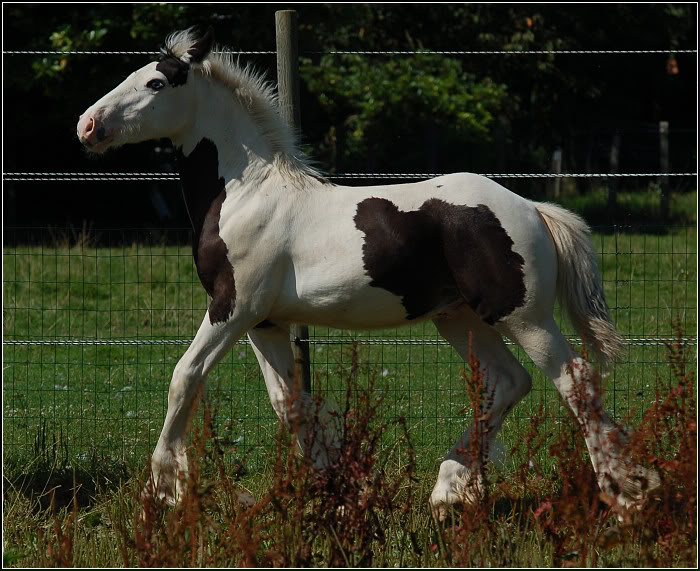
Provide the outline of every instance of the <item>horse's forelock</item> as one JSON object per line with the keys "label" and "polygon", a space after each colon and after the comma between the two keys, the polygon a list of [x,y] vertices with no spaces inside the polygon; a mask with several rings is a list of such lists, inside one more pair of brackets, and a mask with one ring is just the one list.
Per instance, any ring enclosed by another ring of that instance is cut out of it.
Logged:
{"label": "horse's forelock", "polygon": [[161,51],[165,56],[170,56],[181,60],[200,38],[200,34],[197,33],[196,28],[192,27],[189,29],[175,32],[169,35],[166,39],[165,46]]}

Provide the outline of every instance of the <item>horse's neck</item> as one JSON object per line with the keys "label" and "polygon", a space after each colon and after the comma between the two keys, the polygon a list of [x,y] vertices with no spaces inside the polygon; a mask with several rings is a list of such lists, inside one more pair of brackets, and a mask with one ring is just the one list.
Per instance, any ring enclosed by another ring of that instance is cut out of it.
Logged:
{"label": "horse's neck", "polygon": [[236,101],[228,88],[201,82],[197,94],[194,115],[188,128],[176,145],[180,147],[183,155],[188,157],[206,140],[213,144],[208,146],[216,153],[217,172],[224,178],[226,184],[234,180],[240,184],[258,177],[260,169],[264,170],[273,159],[273,154],[270,145],[253,119]]}
{"label": "horse's neck", "polygon": [[196,107],[189,129],[179,139],[173,141],[176,147],[183,195],[193,228],[193,251],[196,261],[201,234],[211,221],[213,206],[222,204],[226,190],[238,192],[254,191],[256,184],[273,166],[273,153],[253,120],[235,101],[231,93],[220,88],[211,88],[209,92],[200,90]]}

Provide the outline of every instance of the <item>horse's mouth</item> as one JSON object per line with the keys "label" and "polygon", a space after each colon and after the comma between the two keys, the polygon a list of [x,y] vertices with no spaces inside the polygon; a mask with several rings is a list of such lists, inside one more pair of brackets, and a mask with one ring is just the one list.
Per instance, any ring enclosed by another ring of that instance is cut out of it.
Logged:
{"label": "horse's mouth", "polygon": [[81,139],[81,142],[89,152],[101,154],[105,152],[111,145],[114,139],[113,135],[110,135],[97,142],[92,142],[86,139]]}

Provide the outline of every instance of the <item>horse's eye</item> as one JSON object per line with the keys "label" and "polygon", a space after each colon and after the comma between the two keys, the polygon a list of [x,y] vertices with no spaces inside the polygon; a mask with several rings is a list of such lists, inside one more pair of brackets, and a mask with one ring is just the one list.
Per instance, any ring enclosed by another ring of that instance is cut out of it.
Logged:
{"label": "horse's eye", "polygon": [[161,80],[157,79],[151,79],[146,85],[147,88],[157,91],[163,88],[165,85]]}

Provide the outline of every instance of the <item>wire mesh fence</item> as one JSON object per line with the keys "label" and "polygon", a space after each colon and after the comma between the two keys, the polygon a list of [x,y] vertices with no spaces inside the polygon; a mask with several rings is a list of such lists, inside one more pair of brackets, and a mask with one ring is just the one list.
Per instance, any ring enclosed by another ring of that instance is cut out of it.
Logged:
{"label": "wire mesh fence", "polygon": [[[209,302],[193,268],[190,229],[94,230],[88,234],[33,228],[5,228],[3,259],[3,376],[4,456],[31,457],[51,443],[67,461],[98,456],[143,462],[157,441],[167,407],[167,391],[173,368],[196,332]],[[655,397],[655,382],[671,374],[665,360],[665,344],[674,338],[673,320],[678,320],[688,344],[696,345],[696,231],[694,227],[616,227],[594,228],[607,297],[616,325],[627,341],[624,357],[609,371],[605,381],[606,403],[617,419],[633,424]],[[344,402],[344,386],[355,352],[361,376],[374,378],[385,399],[386,415],[406,417],[414,445],[431,461],[440,458],[466,427],[464,409],[467,404],[460,357],[439,337],[431,322],[389,331],[354,332],[312,327],[310,335],[314,391],[329,395],[337,402]],[[244,338],[208,376],[208,398],[217,411],[217,422],[226,439],[252,452],[251,458],[263,458],[257,452],[273,446],[277,423],[253,352]],[[553,386],[513,347],[533,375],[534,390],[511,414],[504,427],[504,440],[515,440],[543,402],[549,422],[555,425],[565,412]],[[575,346],[579,341],[565,320],[561,325]]]}
{"label": "wire mesh fence", "polygon": [[[93,230],[90,234],[31,228],[5,228],[3,259],[3,401],[5,453],[32,456],[50,444],[68,459],[103,455],[128,460],[143,460],[155,445],[167,409],[167,391],[174,366],[193,337],[209,304],[192,262],[190,229]],[[624,357],[610,370],[606,382],[606,404],[618,420],[634,420],[654,398],[654,380],[668,375],[663,346],[674,337],[673,321],[677,318],[689,344],[696,344],[696,232],[694,227],[616,227],[597,228],[595,237],[612,315],[627,344]],[[429,322],[398,330],[355,332],[310,328],[313,388],[343,402],[345,380],[354,362],[366,378],[374,377],[385,397],[387,414],[406,417],[414,443],[430,458],[439,458],[465,428],[463,362]],[[218,423],[230,440],[256,452],[272,445],[276,422],[254,354],[245,340],[241,340],[210,375],[208,397],[218,412]],[[669,50],[492,50],[450,51],[316,51],[304,55],[422,56],[439,54],[455,56],[572,56],[670,54]],[[504,427],[505,437],[515,441],[542,401],[550,423],[564,415],[557,393],[516,347],[512,347],[533,375],[534,390],[511,414]],[[171,173],[115,173],[3,172],[3,181],[175,181],[179,176]],[[697,177],[695,172],[651,173],[584,173],[486,174],[497,179],[530,178]],[[330,174],[330,180],[367,179],[379,181],[430,178],[440,173],[349,173]],[[158,55],[149,51],[8,51],[3,55],[90,56]],[[562,319],[562,328],[574,344],[579,342],[570,326]],[[276,51],[239,51],[237,55],[275,55]],[[691,49],[671,53],[698,53]]]}
{"label": "wire mesh fence", "polygon": [[[52,182],[67,181],[179,181],[180,175],[176,173],[72,173],[41,172],[27,173],[12,172],[14,173],[2,173],[3,181],[27,182],[34,181]],[[689,178],[698,176],[696,172],[676,173],[481,173],[481,176],[494,179],[541,178],[612,178],[644,178],[655,179],[663,177],[678,177]],[[324,177],[330,180],[345,180],[362,179],[377,180],[428,179],[446,175],[451,173],[334,173]]]}

